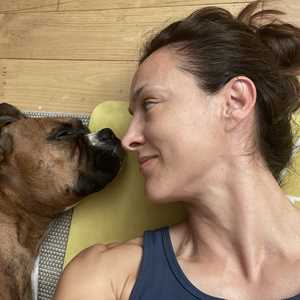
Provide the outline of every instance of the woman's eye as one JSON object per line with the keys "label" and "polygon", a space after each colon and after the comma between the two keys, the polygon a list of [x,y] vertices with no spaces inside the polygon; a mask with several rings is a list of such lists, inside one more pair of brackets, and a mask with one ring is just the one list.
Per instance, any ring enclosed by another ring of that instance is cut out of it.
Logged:
{"label": "woman's eye", "polygon": [[148,111],[155,103],[154,101],[146,100],[143,102],[143,108],[146,110],[144,111]]}

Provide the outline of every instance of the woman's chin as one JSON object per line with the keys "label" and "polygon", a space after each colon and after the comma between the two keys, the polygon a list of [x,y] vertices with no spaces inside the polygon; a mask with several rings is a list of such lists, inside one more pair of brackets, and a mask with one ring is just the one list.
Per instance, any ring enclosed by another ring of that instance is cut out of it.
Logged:
{"label": "woman's chin", "polygon": [[165,193],[157,188],[154,190],[155,189],[146,188],[145,186],[145,194],[148,199],[152,202],[158,204],[162,203],[160,204],[174,202],[174,197],[172,197],[169,193]]}

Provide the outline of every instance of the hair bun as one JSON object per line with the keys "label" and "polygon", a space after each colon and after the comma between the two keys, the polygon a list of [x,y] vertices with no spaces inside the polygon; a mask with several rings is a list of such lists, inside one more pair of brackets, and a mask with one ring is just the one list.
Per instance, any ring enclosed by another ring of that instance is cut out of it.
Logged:
{"label": "hair bun", "polygon": [[270,23],[257,28],[257,35],[260,40],[271,50],[275,58],[275,62],[277,65],[280,71],[287,75],[300,75],[300,30],[292,25],[283,23],[282,24]]}

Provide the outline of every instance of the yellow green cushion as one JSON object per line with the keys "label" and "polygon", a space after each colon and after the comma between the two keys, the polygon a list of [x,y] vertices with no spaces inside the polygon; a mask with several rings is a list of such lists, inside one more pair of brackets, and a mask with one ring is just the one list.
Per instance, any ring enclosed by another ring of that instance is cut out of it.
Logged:
{"label": "yellow green cushion", "polygon": [[294,204],[295,206],[300,208],[300,152],[298,149],[298,145],[300,148],[300,112],[294,115],[291,123],[294,137],[294,141],[296,145],[296,149],[294,151],[291,162],[288,168],[285,170],[281,186],[290,199]]}
{"label": "yellow green cushion", "polygon": [[[185,212],[179,204],[159,205],[155,205],[145,198],[143,190],[143,179],[139,172],[137,163],[132,154],[129,154],[125,163],[117,178],[102,191],[92,195],[83,200],[75,207],[72,220],[65,259],[65,264],[83,249],[95,243],[107,243],[117,241],[123,241],[137,236],[141,236],[145,229],[151,229],[179,222],[183,220],[185,216]],[[119,138],[123,137],[128,127],[130,120],[130,116],[128,112],[128,103],[123,101],[107,101],[98,105],[92,113],[89,127],[93,132],[106,127],[112,128]],[[295,154],[292,166],[286,173],[283,183],[283,188],[288,195],[292,196],[295,205],[300,207],[300,178],[297,174],[297,169],[300,173],[300,152]],[[295,134],[295,139],[300,138],[300,116],[295,116],[293,123],[293,127]]]}

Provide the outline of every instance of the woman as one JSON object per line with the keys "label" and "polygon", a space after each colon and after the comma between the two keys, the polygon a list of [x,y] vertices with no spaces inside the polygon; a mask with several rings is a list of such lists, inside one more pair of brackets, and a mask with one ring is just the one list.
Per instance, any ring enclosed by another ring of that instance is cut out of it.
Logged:
{"label": "woman", "polygon": [[55,299],[60,300],[78,299],[137,300],[247,299],[251,300],[286,299],[300,299],[300,215],[298,210],[291,205],[279,186],[280,173],[290,160],[292,149],[292,138],[290,124],[291,115],[299,106],[299,83],[296,76],[300,66],[300,30],[292,25],[275,22],[263,25],[255,25],[267,15],[277,15],[276,11],[255,12],[260,0],[248,5],[235,19],[228,11],[216,8],[205,8],[197,11],[185,19],[168,26],[148,43],[132,83],[129,110],[133,118],[123,142],[123,147],[136,153],[145,182],[145,191],[148,197],[158,203],[180,201],[185,204],[188,215],[187,221],[175,226],[145,233],[144,237],[119,245],[106,246],[96,245],[84,251],[69,264],[60,281]]}

